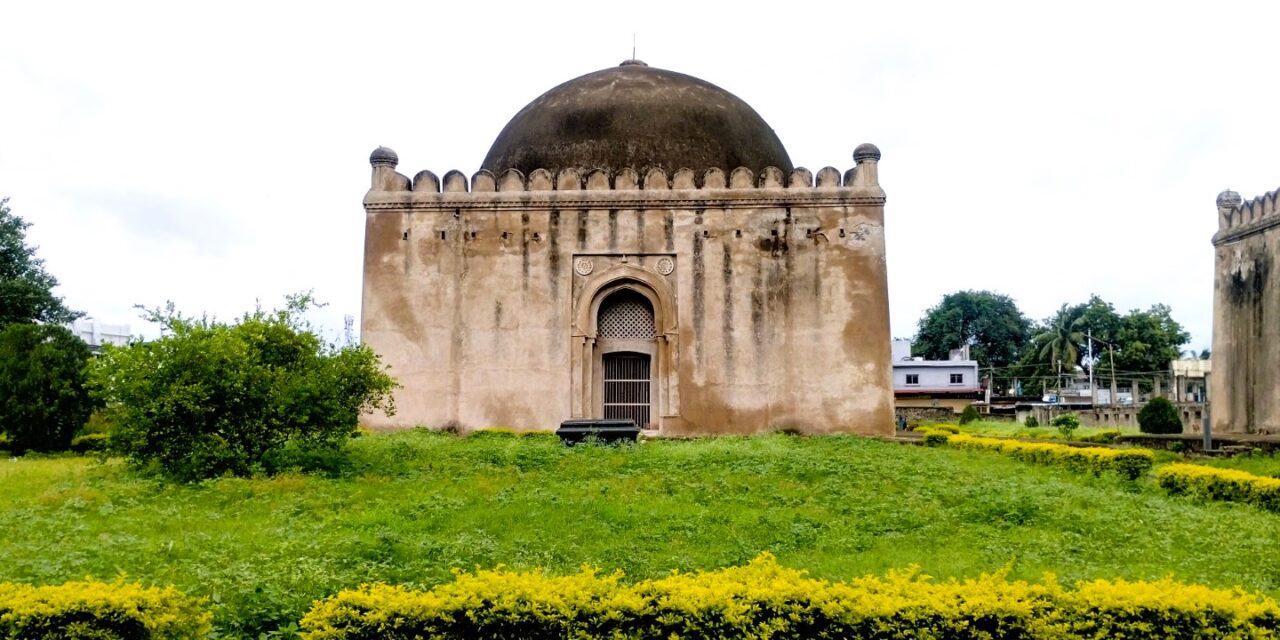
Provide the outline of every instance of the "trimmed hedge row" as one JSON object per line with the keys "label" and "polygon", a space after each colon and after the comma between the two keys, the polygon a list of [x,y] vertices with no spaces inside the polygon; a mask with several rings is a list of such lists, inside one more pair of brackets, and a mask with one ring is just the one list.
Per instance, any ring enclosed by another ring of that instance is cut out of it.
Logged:
{"label": "trimmed hedge row", "polygon": [[[1005,439],[979,437],[966,434],[944,435],[946,444],[960,448],[996,451],[1027,462],[1049,465],[1061,465],[1078,472],[1091,472],[1097,475],[1110,471],[1124,478],[1132,480],[1139,478],[1153,466],[1155,457],[1152,451],[1138,448],[1118,449],[1102,447],[1080,447],[1049,443],[1034,443]],[[929,436],[942,434],[926,434],[926,444],[931,444]]]}
{"label": "trimmed hedge row", "polygon": [[1089,581],[1066,590],[1050,578],[1042,585],[1008,580],[1000,574],[962,581],[935,581],[911,571],[834,583],[807,577],[803,572],[781,567],[766,553],[745,566],[687,574],[625,585],[618,573],[603,575],[587,568],[577,575],[559,576],[502,570],[455,573],[455,580],[425,592],[382,584],[362,586],[317,603],[301,622],[306,640],[454,638],[590,639],[755,638],[775,640],[845,638],[1021,639],[1034,638],[1272,638],[1280,628],[1280,605],[1261,595],[1182,584],[1168,579],[1151,582]]}
{"label": "trimmed hedge row", "polygon": [[[837,583],[809,578],[804,572],[780,566],[767,552],[744,566],[624,584],[621,573],[604,574],[585,568],[576,575],[562,576],[506,571],[455,572],[455,581],[424,591],[382,584],[366,585],[317,602],[300,623],[306,640],[457,638],[588,639],[755,638],[771,640],[857,638],[1005,639],[1062,638],[1275,638],[1280,632],[1280,604],[1260,594],[1182,584],[1168,578],[1149,582],[1093,580],[1065,589],[1050,576],[1041,584],[1009,580],[1001,573],[968,580],[935,581],[913,569]],[[211,614],[201,610],[201,603],[172,589],[113,582],[78,581],[47,587],[0,583],[0,638],[62,640],[194,640],[211,634]]]}
{"label": "trimmed hedge row", "polygon": [[1197,496],[1209,499],[1247,503],[1275,512],[1280,512],[1280,479],[1255,475],[1244,471],[1191,464],[1172,463],[1163,466],[1156,472],[1156,479],[1159,485],[1171,494],[1181,494]]}
{"label": "trimmed hedge row", "polygon": [[184,595],[171,587],[161,588],[129,584],[119,581],[108,583],[87,580],[40,587],[24,584],[0,583],[0,639],[111,640],[186,640],[206,637],[211,630],[211,614],[202,610],[200,601]]}

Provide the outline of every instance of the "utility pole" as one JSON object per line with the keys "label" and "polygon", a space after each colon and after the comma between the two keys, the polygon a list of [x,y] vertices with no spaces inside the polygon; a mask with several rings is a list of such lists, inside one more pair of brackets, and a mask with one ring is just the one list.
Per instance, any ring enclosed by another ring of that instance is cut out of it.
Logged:
{"label": "utility pole", "polygon": [[1091,398],[1091,409],[1096,407],[1096,391],[1094,383],[1094,372],[1095,364],[1093,359],[1092,336],[1091,327],[1088,331],[1088,349],[1089,371],[1089,383]]}
{"label": "utility pole", "polygon": [[1114,358],[1114,351],[1113,346],[1108,342],[1108,351],[1110,360],[1111,386],[1110,390],[1111,396],[1110,401],[1112,405],[1118,404],[1118,392],[1115,375]]}

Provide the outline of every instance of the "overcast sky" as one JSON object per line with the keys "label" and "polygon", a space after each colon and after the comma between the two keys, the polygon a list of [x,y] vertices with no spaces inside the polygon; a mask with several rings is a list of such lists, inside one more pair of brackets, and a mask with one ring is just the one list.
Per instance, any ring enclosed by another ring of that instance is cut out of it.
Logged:
{"label": "overcast sky", "polygon": [[774,127],[797,166],[850,168],[852,148],[867,140],[881,147],[893,335],[911,336],[923,311],[957,289],[987,289],[1007,294],[1034,320],[1097,293],[1123,311],[1166,302],[1199,349],[1210,346],[1215,195],[1228,186],[1248,199],[1280,186],[1278,3],[880,3],[544,3],[350,3],[337,11],[323,3],[5,2],[0,7],[0,189],[13,211],[34,224],[28,233],[69,304],[106,323],[130,323],[135,333],[153,334],[131,307],[174,300],[182,310],[233,317],[260,300],[270,307],[290,292],[312,289],[331,305],[317,317],[336,337],[344,314],[359,315],[364,194],[369,182],[368,154],[380,144],[397,150],[406,175],[422,170],[475,172],[497,133],[520,108],[557,83],[628,59],[634,32],[640,60],[709,80],[746,100]]}

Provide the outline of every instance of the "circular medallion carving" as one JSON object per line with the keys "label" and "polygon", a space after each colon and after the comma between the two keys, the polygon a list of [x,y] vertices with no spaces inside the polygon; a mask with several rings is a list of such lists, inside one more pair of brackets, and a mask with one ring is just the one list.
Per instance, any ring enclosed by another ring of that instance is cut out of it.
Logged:
{"label": "circular medallion carving", "polygon": [[674,271],[674,263],[672,259],[668,257],[662,257],[657,261],[656,266],[657,272],[664,276],[669,275]]}
{"label": "circular medallion carving", "polygon": [[573,265],[576,273],[582,276],[586,276],[592,273],[594,266],[593,261],[588,258],[578,258]]}

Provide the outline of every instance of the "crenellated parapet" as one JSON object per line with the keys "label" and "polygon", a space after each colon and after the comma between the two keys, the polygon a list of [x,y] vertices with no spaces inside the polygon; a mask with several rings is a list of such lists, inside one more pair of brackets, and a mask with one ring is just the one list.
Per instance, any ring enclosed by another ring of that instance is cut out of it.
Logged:
{"label": "crenellated parapet", "polygon": [[1280,188],[1256,197],[1246,203],[1237,192],[1226,190],[1219,194],[1216,201],[1218,212],[1219,230],[1212,239],[1215,245],[1234,241],[1280,225],[1280,214],[1277,210],[1277,200],[1280,196]]}
{"label": "crenellated parapet", "polygon": [[814,203],[829,201],[858,204],[884,204],[885,195],[878,183],[879,150],[874,145],[862,144],[854,153],[856,166],[844,172],[828,165],[815,174],[802,166],[789,172],[770,166],[757,172],[743,166],[728,170],[714,167],[701,173],[685,167],[670,174],[657,167],[615,170],[566,168],[555,172],[538,168],[526,174],[513,168],[497,174],[482,169],[469,177],[454,169],[440,177],[425,169],[411,179],[395,171],[398,160],[394,152],[381,146],[370,158],[373,169],[371,188],[365,199],[367,209],[402,208],[466,207],[470,205],[503,208],[549,206],[570,207],[577,203],[606,201],[623,208],[629,203],[661,203],[674,208],[685,202],[706,206],[734,207],[733,203],[749,201],[754,205],[801,200]]}

